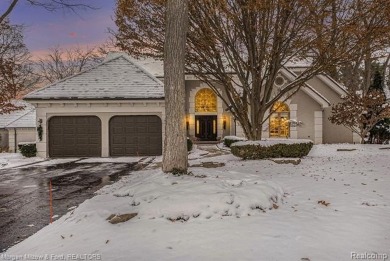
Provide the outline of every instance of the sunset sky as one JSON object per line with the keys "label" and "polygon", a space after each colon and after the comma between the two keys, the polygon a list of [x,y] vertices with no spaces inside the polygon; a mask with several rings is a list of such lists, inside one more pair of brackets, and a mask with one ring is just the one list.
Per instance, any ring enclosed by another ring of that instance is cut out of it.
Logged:
{"label": "sunset sky", "polygon": [[[50,47],[61,46],[66,48],[74,46],[78,46],[82,47],[91,46],[105,42],[109,38],[108,28],[116,28],[113,20],[115,4],[115,0],[80,0],[81,3],[89,4],[97,8],[97,10],[87,9],[78,9],[76,14],[68,10],[58,10],[54,12],[50,12],[42,8],[29,5],[26,0],[21,0],[17,5],[11,14],[10,19],[12,24],[22,24],[26,27],[24,32],[25,42],[31,53],[36,57],[40,56],[48,51]],[[5,9],[9,6],[10,0],[0,0],[0,12],[3,13]]]}

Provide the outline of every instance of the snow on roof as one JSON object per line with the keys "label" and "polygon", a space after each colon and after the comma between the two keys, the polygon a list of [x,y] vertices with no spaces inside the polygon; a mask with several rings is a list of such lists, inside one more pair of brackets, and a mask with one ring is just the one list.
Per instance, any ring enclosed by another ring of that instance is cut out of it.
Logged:
{"label": "snow on roof", "polygon": [[33,110],[29,111],[25,114],[19,118],[12,122],[7,125],[6,128],[35,128],[36,126],[36,112],[34,108]]}
{"label": "snow on roof", "polygon": [[24,106],[24,108],[20,110],[12,111],[11,113],[5,114],[0,115],[0,128],[5,128],[26,127],[36,127],[35,120],[35,108],[30,104],[26,102],[20,100],[16,100],[12,103],[18,106]]}
{"label": "snow on roof", "polygon": [[162,60],[158,60],[151,58],[145,58],[137,60],[137,63],[154,76],[157,77],[164,77],[163,61]]}
{"label": "snow on roof", "polygon": [[25,98],[26,100],[45,99],[85,99],[89,100],[102,99],[164,99],[164,91],[162,82],[134,62],[130,57],[123,53],[116,53],[108,56],[104,62],[90,69],[59,81],[29,94]]}

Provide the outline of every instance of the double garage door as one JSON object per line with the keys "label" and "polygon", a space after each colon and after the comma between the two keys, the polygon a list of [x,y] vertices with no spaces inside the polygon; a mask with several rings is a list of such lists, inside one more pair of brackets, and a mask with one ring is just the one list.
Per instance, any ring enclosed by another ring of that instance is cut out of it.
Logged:
{"label": "double garage door", "polygon": [[[100,119],[95,116],[54,116],[49,121],[49,153],[50,157],[100,157],[102,149],[102,128]],[[115,116],[110,119],[109,126],[109,152],[110,156],[153,156],[162,154],[162,125],[159,116]]]}

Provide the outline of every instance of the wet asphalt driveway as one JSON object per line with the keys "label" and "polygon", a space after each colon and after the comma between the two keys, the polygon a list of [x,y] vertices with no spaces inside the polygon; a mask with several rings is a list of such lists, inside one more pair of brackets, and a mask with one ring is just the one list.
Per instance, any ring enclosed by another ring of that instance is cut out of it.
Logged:
{"label": "wet asphalt driveway", "polygon": [[49,182],[51,178],[53,190],[53,213],[58,218],[67,212],[73,207],[92,197],[96,191],[105,185],[110,184],[117,180],[120,176],[129,174],[136,163],[81,163],[79,159],[66,163],[50,165],[34,164],[17,168],[4,169],[0,170],[0,253],[9,247],[33,234],[50,223],[49,193]]}

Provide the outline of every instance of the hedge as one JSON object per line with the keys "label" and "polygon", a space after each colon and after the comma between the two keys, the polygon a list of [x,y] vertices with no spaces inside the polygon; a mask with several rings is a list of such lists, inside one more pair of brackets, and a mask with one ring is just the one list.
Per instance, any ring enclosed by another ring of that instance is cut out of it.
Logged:
{"label": "hedge", "polygon": [[278,143],[271,145],[264,145],[260,142],[256,144],[257,143],[240,142],[240,144],[237,143],[232,146],[231,149],[232,154],[243,159],[255,159],[278,158],[299,158],[308,155],[313,145],[312,141],[301,141],[303,142],[287,143]]}
{"label": "hedge", "polygon": [[247,140],[244,138],[243,138],[235,136],[225,136],[224,139],[224,145],[227,147],[231,147],[231,144],[235,143],[235,142]]}
{"label": "hedge", "polygon": [[27,143],[25,144],[18,144],[18,147],[22,155],[26,157],[35,157],[37,153],[36,144],[34,143]]}

